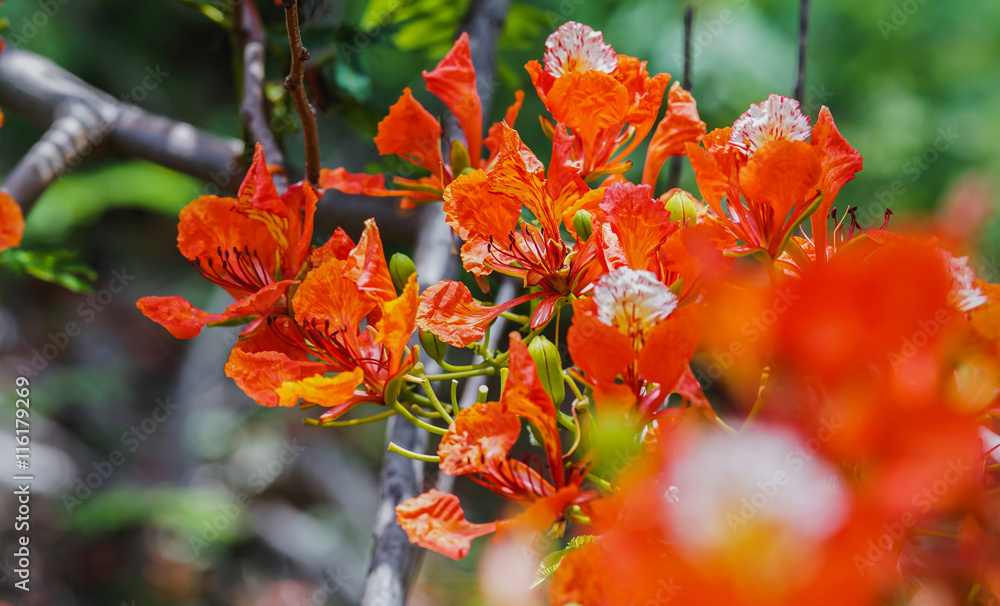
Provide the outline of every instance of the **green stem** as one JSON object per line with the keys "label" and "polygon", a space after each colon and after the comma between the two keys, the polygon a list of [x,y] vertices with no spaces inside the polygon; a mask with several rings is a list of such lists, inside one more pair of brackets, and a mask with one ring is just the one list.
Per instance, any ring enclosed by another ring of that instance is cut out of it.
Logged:
{"label": "green stem", "polygon": [[442,418],[444,418],[449,425],[453,424],[454,420],[452,416],[447,411],[440,401],[436,394],[430,381],[425,376],[423,383],[424,389],[432,405]]}
{"label": "green stem", "polygon": [[610,483],[598,477],[591,473],[587,473],[586,479],[604,490],[608,492],[613,492],[613,489]]}
{"label": "green stem", "polygon": [[446,429],[430,424],[416,417],[401,404],[399,402],[389,403],[387,401],[387,405],[400,414],[410,422],[416,426],[427,431],[440,435],[444,435],[448,432]]}
{"label": "green stem", "polygon": [[425,375],[425,379],[432,381],[440,381],[469,378],[476,376],[491,376],[496,374],[496,369],[490,365],[482,368],[475,368],[463,371],[442,373],[431,375]]}
{"label": "green stem", "polygon": [[342,421],[328,421],[322,422],[317,419],[307,418],[303,420],[305,425],[316,427],[350,427],[379,421],[396,414],[396,410],[389,410],[367,417]]}
{"label": "green stem", "polygon": [[388,450],[395,453],[414,460],[431,463],[440,463],[440,457],[432,455],[427,455],[414,452],[401,447],[392,442],[390,442],[388,446]]}
{"label": "green stem", "polygon": [[458,387],[459,383],[457,379],[452,379],[451,384],[450,395],[453,414],[456,418],[458,416],[460,409],[458,399]]}

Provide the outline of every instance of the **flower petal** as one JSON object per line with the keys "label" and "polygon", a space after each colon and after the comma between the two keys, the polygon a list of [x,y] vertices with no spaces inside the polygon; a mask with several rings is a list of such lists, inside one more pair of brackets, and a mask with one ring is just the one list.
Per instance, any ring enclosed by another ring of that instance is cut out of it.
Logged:
{"label": "flower petal", "polygon": [[567,345],[574,364],[597,383],[611,383],[630,364],[635,360],[636,354],[628,337],[615,328],[599,321],[596,316],[596,306],[592,298],[578,299],[573,303],[574,311],[572,324],[567,334]]}
{"label": "flower petal", "polygon": [[442,166],[441,154],[439,144],[442,130],[440,124],[413,96],[410,88],[405,88],[402,96],[390,109],[389,114],[378,125],[378,133],[374,141],[381,155],[398,155],[414,162],[435,175],[440,174]]}
{"label": "flower petal", "polygon": [[690,92],[683,89],[676,81],[668,92],[668,108],[666,114],[657,127],[650,141],[643,170],[642,183],[654,187],[663,164],[668,157],[685,154],[685,142],[697,143],[706,133],[706,124],[700,119],[695,101]]}
{"label": "flower petal", "polygon": [[504,410],[511,412],[531,422],[538,430],[544,444],[555,486],[562,487],[564,483],[564,471],[562,461],[562,451],[555,405],[539,379],[535,363],[518,332],[511,332],[509,347],[509,373],[500,402]]}
{"label": "flower petal", "polygon": [[306,377],[298,381],[282,383],[277,389],[278,405],[288,407],[296,405],[300,399],[326,407],[334,407],[342,405],[353,396],[356,388],[363,380],[364,374],[360,368],[356,368],[348,372],[343,372],[331,377],[318,374]]}
{"label": "flower petal", "polygon": [[376,325],[377,334],[375,341],[385,346],[390,353],[393,366],[401,363],[407,345],[416,327],[416,315],[419,302],[418,288],[415,274],[411,274],[403,293],[397,298],[380,303],[382,314],[380,319]]}
{"label": "flower petal", "polygon": [[190,339],[196,337],[205,325],[225,319],[224,314],[214,314],[195,308],[185,298],[178,296],[147,296],[139,299],[136,304],[139,310],[147,317],[167,329],[177,339]]}
{"label": "flower petal", "polygon": [[441,472],[451,475],[466,475],[476,473],[487,473],[507,459],[508,452],[516,442],[520,434],[521,426],[519,419],[514,413],[506,410],[497,402],[475,403],[471,408],[461,410],[440,443],[438,449]]}
{"label": "flower petal", "polygon": [[496,529],[496,523],[474,524],[467,521],[458,498],[454,495],[433,489],[417,497],[411,498],[396,507],[397,521],[412,542],[457,560],[466,556],[470,548],[472,539],[493,533]]}
{"label": "flower petal", "polygon": [[388,301],[396,298],[396,293],[385,257],[379,231],[374,219],[365,220],[365,227],[357,245],[349,257],[343,271],[346,277],[354,281],[357,285],[358,290],[376,300],[383,301]]}
{"label": "flower petal", "polygon": [[423,72],[427,90],[437,96],[451,111],[457,119],[466,137],[468,152],[474,166],[478,166],[481,157],[483,116],[480,98],[477,90],[475,69],[472,62],[468,34],[463,32],[450,51],[432,72]]}
{"label": "flower petal", "polygon": [[[740,173],[739,181],[745,195],[750,201],[760,204],[767,204],[773,210],[775,225],[779,227],[784,225],[790,211],[815,193],[821,174],[821,167],[816,153],[808,143],[788,140],[774,140],[763,145],[752,155],[747,164]],[[773,240],[778,234],[771,234]]]}
{"label": "flower petal", "polygon": [[630,183],[615,183],[608,186],[599,207],[600,211],[595,219],[594,231],[601,240],[606,267],[610,269],[623,266],[644,270],[655,270],[657,248],[678,228],[676,223],[671,222],[669,213],[662,202],[658,202],[651,197],[652,189],[649,185],[636,186]]}
{"label": "flower petal", "polygon": [[315,321],[323,324],[329,320],[335,324],[337,330],[356,330],[361,320],[377,306],[375,300],[360,291],[356,283],[345,275],[345,266],[350,262],[332,259],[309,272],[295,293],[293,300],[293,307],[296,321],[302,326]]}
{"label": "flower petal", "polygon": [[245,393],[260,405],[270,407],[279,406],[290,406],[295,404],[279,398],[278,391],[285,383],[298,381],[305,377],[317,375],[325,371],[327,366],[320,363],[295,360],[279,352],[248,352],[236,346],[232,351],[225,367],[225,374],[234,380]]}
{"label": "flower petal", "polygon": [[417,326],[439,337],[443,342],[456,347],[464,347],[483,338],[486,329],[493,320],[503,312],[531,299],[536,298],[545,293],[534,293],[517,298],[503,304],[488,307],[475,302],[468,288],[460,282],[444,280],[426,289],[421,295],[417,316]]}

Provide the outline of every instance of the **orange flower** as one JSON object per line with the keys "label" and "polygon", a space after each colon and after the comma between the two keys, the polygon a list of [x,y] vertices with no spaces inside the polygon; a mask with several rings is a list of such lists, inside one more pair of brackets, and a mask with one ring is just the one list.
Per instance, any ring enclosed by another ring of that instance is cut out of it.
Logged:
{"label": "orange flower", "polygon": [[[439,446],[440,468],[446,474],[467,476],[502,497],[523,504],[529,508],[516,518],[491,524],[471,525],[466,521],[456,497],[433,491],[405,502],[396,508],[398,520],[412,541],[456,559],[466,556],[471,538],[500,530],[506,532],[526,530],[538,533],[562,519],[567,507],[588,503],[597,495],[580,489],[585,473],[583,467],[572,466],[568,479],[565,473],[555,405],[540,383],[534,362],[517,332],[510,335],[510,372],[500,401],[476,404],[459,412]],[[544,477],[542,469],[512,458],[509,453],[521,432],[519,417],[531,423],[537,430],[546,452],[550,481]]]}
{"label": "orange flower", "polygon": [[164,326],[177,338],[186,339],[196,337],[205,325],[230,321],[255,320],[244,330],[243,336],[254,334],[262,327],[261,317],[287,314],[287,288],[299,280],[309,267],[317,193],[307,182],[291,185],[283,195],[278,195],[266,165],[262,149],[258,143],[250,169],[240,187],[236,199],[202,195],[181,211],[178,233],[178,248],[203,277],[223,288],[238,300],[221,314],[213,314],[196,309],[183,297],[142,297],[136,306],[149,318]]}
{"label": "orange flower", "polygon": [[635,58],[617,54],[603,39],[602,34],[585,25],[571,21],[564,24],[547,38],[543,66],[533,60],[525,66],[538,93],[558,125],[548,127],[556,133],[568,128],[572,133],[572,157],[579,165],[579,173],[583,178],[625,172],[632,164],[625,159],[651,130],[656,119],[669,78],[668,73],[650,77],[645,68],[646,63]]}
{"label": "orange flower", "polygon": [[[772,259],[778,258],[797,227],[814,212],[814,226],[822,251],[826,250],[826,216],[839,190],[861,167],[861,158],[839,134],[826,107],[821,110],[821,118],[814,131],[810,130],[808,120],[799,110],[797,101],[772,94],[765,102],[753,106],[730,128],[714,130],[702,139],[703,147],[692,143],[685,144],[701,193],[716,216],[743,244],[730,249],[729,253],[738,255],[762,252]],[[812,143],[805,142],[813,132]]]}
{"label": "orange flower", "polygon": [[[388,189],[383,175],[352,174],[342,168],[321,170],[320,184],[323,188],[336,189],[345,193],[373,196],[403,196],[403,207],[441,199],[445,188],[466,168],[478,168],[488,165],[481,158],[483,145],[491,149],[489,163],[495,158],[496,130],[499,125],[495,123],[489,130],[490,137],[484,142],[482,105],[476,86],[476,76],[471,57],[468,34],[463,33],[453,47],[432,72],[423,71],[427,90],[439,98],[457,119],[466,140],[450,142],[463,148],[458,155],[450,158],[442,157],[442,128],[440,122],[414,98],[409,88],[404,89],[403,95],[379,124],[375,143],[381,155],[396,155],[429,172],[429,176],[412,179],[397,178],[393,181],[400,189]],[[509,126],[514,123],[523,100],[523,93],[517,91],[515,103],[506,111],[505,121]],[[464,155],[465,165],[452,165],[453,161]]]}
{"label": "orange flower", "polygon": [[[488,170],[473,171],[456,179],[445,192],[444,208],[448,222],[465,242],[462,248],[463,265],[474,275],[483,276],[496,271],[522,279],[525,287],[537,287],[535,291],[502,306],[487,308],[475,303],[465,287],[449,281],[428,289],[422,296],[420,326],[457,345],[464,346],[481,337],[490,321],[505,310],[529,300],[542,298],[530,324],[535,328],[549,321],[559,300],[571,294],[579,294],[588,287],[596,271],[596,249],[593,239],[568,244],[561,236],[561,226],[570,226],[576,211],[595,209],[603,190],[592,191],[579,179],[568,181],[560,191],[553,191],[553,181],[545,179],[544,167],[523,144],[515,130],[502,126],[503,143],[496,163]],[[535,222],[521,221],[524,207],[534,216]]]}
{"label": "orange flower", "polygon": [[620,386],[614,382],[618,375],[622,377],[637,407],[640,425],[647,423],[685,376],[699,338],[698,313],[694,305],[677,308],[677,296],[650,271],[620,267],[603,276],[596,284],[591,297],[574,301],[573,323],[567,335],[567,343],[574,363],[594,386],[598,402],[605,400],[621,401]]}
{"label": "orange flower", "polygon": [[[415,328],[418,294],[415,276],[411,276],[403,292],[398,297],[389,275],[377,226],[370,218],[357,245],[342,257],[334,256],[310,272],[296,290],[292,302],[294,325],[284,326],[272,322],[273,333],[293,350],[310,353],[317,361],[295,360],[285,353],[271,351],[251,352],[235,349],[225,370],[252,398],[262,405],[293,406],[301,399],[330,408],[319,420],[332,420],[360,403],[384,403],[390,384],[412,367],[416,360],[415,352],[407,351],[407,344]],[[268,368],[288,370],[262,384],[260,374]],[[332,377],[324,376],[326,372],[340,373]]]}

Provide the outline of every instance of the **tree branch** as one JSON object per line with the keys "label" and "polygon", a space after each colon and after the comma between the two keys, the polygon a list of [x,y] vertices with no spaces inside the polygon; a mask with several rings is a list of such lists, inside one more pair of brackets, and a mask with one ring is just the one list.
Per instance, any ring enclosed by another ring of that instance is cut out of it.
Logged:
{"label": "tree branch", "polygon": [[[387,454],[383,462],[380,505],[375,527],[375,545],[362,599],[361,606],[404,606],[424,550],[410,543],[405,533],[396,523],[394,507],[404,500],[421,492],[423,483],[423,464],[397,455]],[[511,0],[473,0],[460,29],[469,33],[472,57],[477,76],[477,87],[481,98],[484,115],[487,114],[495,84],[495,57],[498,38]],[[458,270],[458,260],[452,252],[452,231],[445,221],[442,205],[437,203],[422,207],[414,261],[422,284],[426,286],[455,275]],[[426,448],[427,434],[395,417],[390,421],[387,440],[407,449],[422,453]],[[446,124],[448,139],[457,141],[456,122],[452,115]],[[432,362],[427,362],[428,372],[434,372]]]}
{"label": "tree branch", "polygon": [[302,123],[305,149],[305,177],[314,185],[318,184],[320,167],[320,158],[318,134],[315,113],[308,100],[303,81],[306,61],[310,55],[302,44],[299,26],[298,5],[297,0],[282,0],[285,11],[285,18],[291,53],[291,68],[284,85],[291,94],[297,112]]}
{"label": "tree branch", "polygon": [[199,130],[189,124],[172,120],[153,114],[117,99],[84,82],[47,59],[25,50],[9,47],[0,56],[0,106],[24,117],[43,129],[53,128],[32,149],[11,173],[3,187],[21,204],[25,214],[49,184],[97,148],[144,159],[226,187],[238,166],[243,145],[235,139],[217,137]]}
{"label": "tree branch", "polygon": [[[682,78],[682,87],[690,93],[693,86],[691,78],[692,64],[692,35],[694,14],[695,8],[693,4],[688,6],[683,16],[684,24],[684,58]],[[672,159],[668,177],[667,186],[668,191],[679,186],[681,173],[682,161],[682,156],[676,156]]]}
{"label": "tree branch", "polygon": [[[284,155],[273,134],[267,115],[263,91],[265,72],[265,59],[266,36],[255,0],[241,0],[234,14],[234,33],[242,59],[242,95],[240,105],[241,118],[253,140],[261,144],[268,164],[286,168]],[[274,181],[279,194],[287,188],[288,182],[287,175],[273,174]]]}
{"label": "tree branch", "polygon": [[809,0],[801,0],[800,9],[799,32],[798,67],[794,94],[794,98],[798,100],[801,104],[805,104],[806,70],[807,58],[809,16]]}

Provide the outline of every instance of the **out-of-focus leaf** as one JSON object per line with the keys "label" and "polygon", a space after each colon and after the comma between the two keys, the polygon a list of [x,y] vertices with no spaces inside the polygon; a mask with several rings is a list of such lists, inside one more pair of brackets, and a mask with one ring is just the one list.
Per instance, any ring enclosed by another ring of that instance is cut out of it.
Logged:
{"label": "out-of-focus leaf", "polygon": [[529,49],[540,37],[544,37],[549,33],[551,22],[549,15],[539,8],[525,4],[514,2],[511,6],[502,31],[499,43],[502,48],[521,49]]}
{"label": "out-of-focus leaf", "polygon": [[587,535],[583,535],[572,538],[566,548],[552,553],[543,558],[536,573],[536,579],[531,588],[536,587],[543,582],[556,571],[560,564],[562,559],[570,552],[582,546],[590,543],[596,540],[597,536]]}
{"label": "out-of-focus leaf", "polygon": [[138,208],[176,216],[184,206],[200,195],[210,192],[196,179],[144,161],[131,161],[91,173],[72,173],[65,176],[50,187],[26,218],[25,242],[60,242],[72,229],[95,220],[102,213],[112,208]]}
{"label": "out-of-focus leaf", "polygon": [[5,250],[0,255],[0,265],[17,273],[30,275],[42,280],[54,283],[74,292],[93,293],[92,283],[97,277],[97,273],[87,265],[77,260],[75,254],[69,251],[34,251],[17,248]]}

